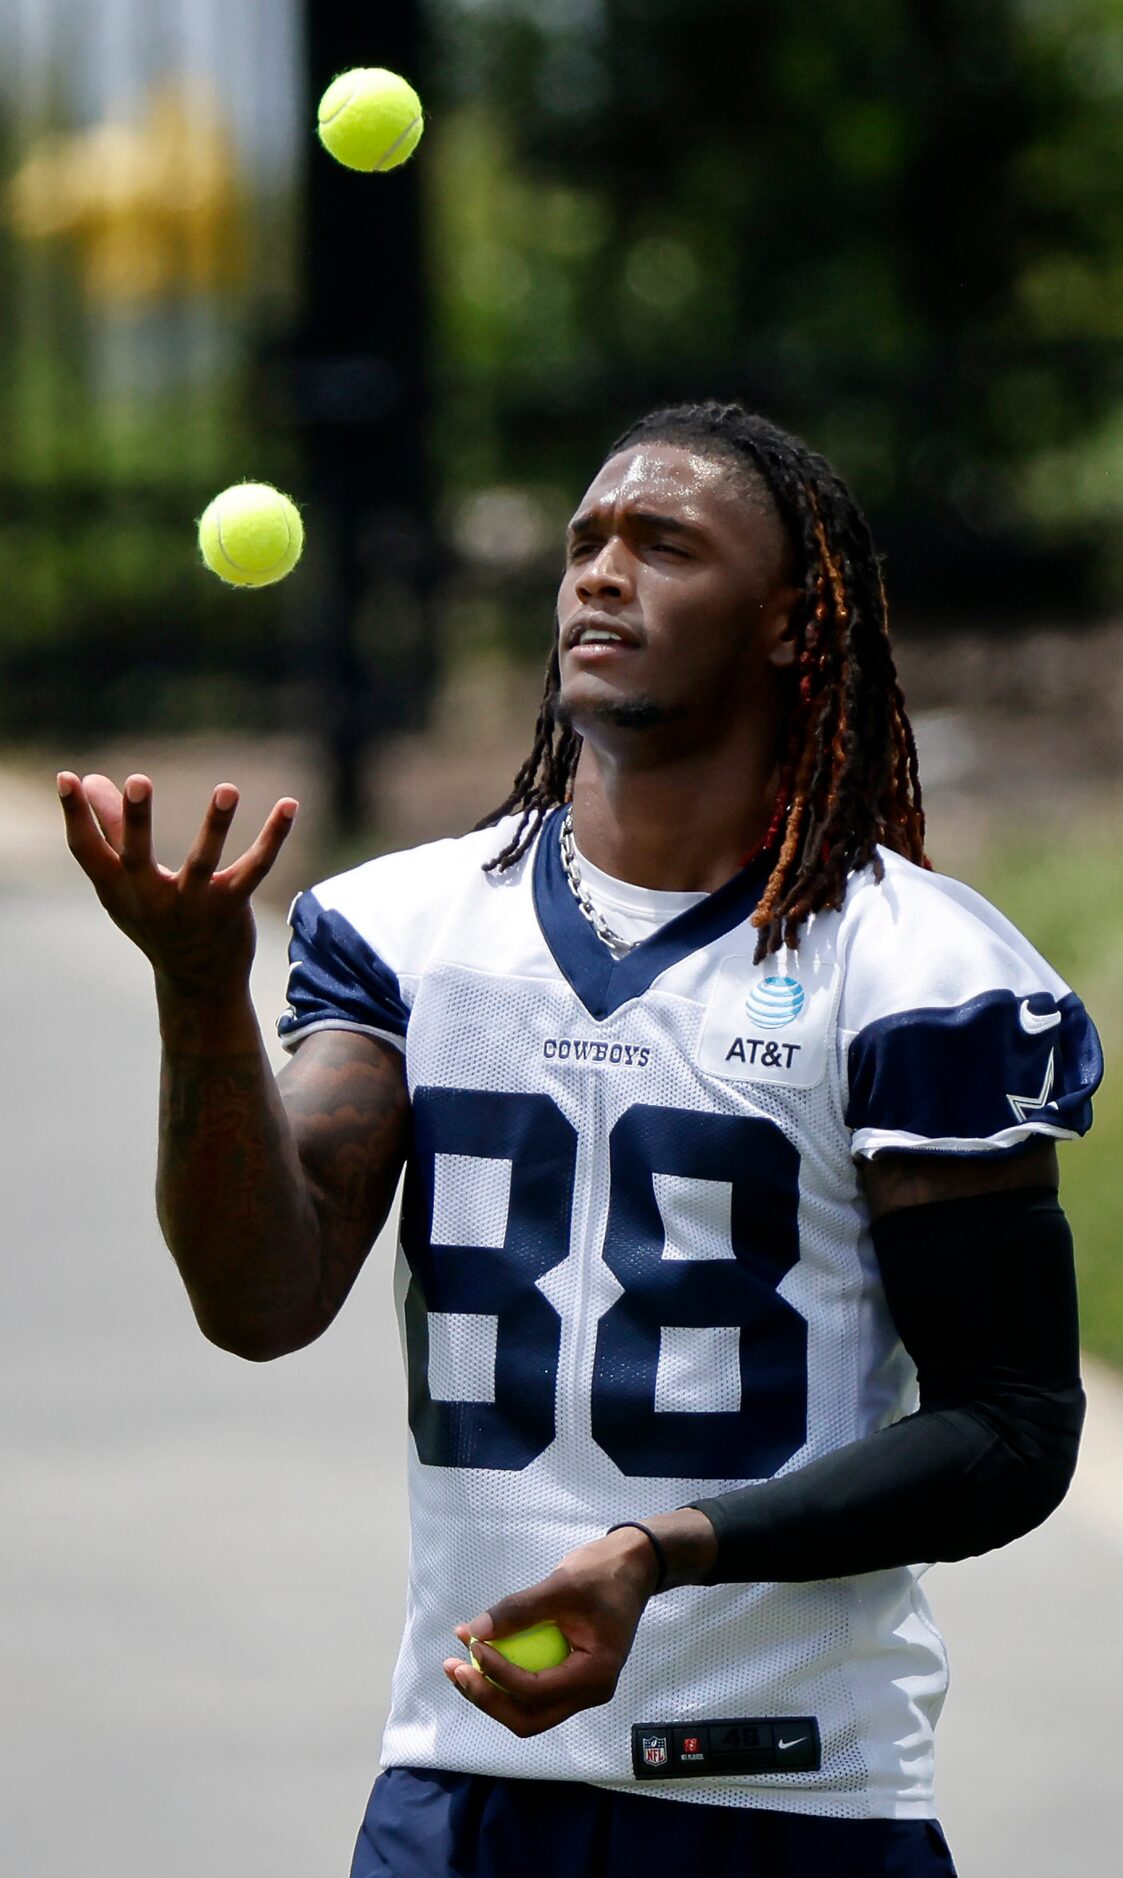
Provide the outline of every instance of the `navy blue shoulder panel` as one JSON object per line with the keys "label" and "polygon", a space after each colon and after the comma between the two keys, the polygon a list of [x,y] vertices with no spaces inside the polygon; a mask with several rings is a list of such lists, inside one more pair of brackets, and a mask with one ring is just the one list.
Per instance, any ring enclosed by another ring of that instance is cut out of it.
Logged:
{"label": "navy blue shoulder panel", "polygon": [[642,995],[662,972],[752,918],[773,863],[769,856],[750,864],[704,900],[677,916],[619,960],[609,951],[580,910],[566,878],[560,855],[559,824],[563,810],[557,808],[544,819],[534,857],[533,889],[537,917],[548,946],[560,970],[594,1020],[605,1019],[629,1001]]}
{"label": "navy blue shoulder panel", "polygon": [[1091,1126],[1091,1096],[1102,1078],[1103,1060],[1098,1036],[1079,999],[1071,992],[1058,1001],[1045,992],[1027,996],[1003,990],[985,993],[955,1007],[908,1010],[873,1022],[855,1036],[848,1051],[849,1097],[846,1118],[849,1128],[899,1131],[931,1139],[985,1140],[1028,1122],[1046,1123],[1080,1135]]}
{"label": "navy blue shoulder panel", "polygon": [[291,916],[289,1008],[276,1025],[282,1041],[310,1024],[339,1022],[344,1026],[362,1026],[405,1037],[409,1014],[397,976],[340,912],[324,909],[310,891],[297,898]]}

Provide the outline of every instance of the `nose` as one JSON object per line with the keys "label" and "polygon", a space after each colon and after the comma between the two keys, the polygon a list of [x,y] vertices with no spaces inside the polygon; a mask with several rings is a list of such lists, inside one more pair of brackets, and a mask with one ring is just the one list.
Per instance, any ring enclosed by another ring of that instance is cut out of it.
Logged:
{"label": "nose", "polygon": [[582,602],[588,603],[611,598],[626,602],[633,598],[634,586],[630,557],[617,536],[605,541],[595,556],[580,567],[576,584],[576,594]]}

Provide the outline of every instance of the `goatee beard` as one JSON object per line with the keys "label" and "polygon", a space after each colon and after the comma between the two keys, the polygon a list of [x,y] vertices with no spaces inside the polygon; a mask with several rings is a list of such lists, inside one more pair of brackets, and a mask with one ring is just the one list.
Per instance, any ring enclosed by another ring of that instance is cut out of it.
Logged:
{"label": "goatee beard", "polygon": [[[673,721],[681,712],[674,707],[664,705],[649,697],[640,697],[617,701],[603,700],[590,707],[583,715],[626,729],[645,730]],[[555,709],[555,721],[566,728],[576,729],[571,709],[564,697],[559,697]]]}

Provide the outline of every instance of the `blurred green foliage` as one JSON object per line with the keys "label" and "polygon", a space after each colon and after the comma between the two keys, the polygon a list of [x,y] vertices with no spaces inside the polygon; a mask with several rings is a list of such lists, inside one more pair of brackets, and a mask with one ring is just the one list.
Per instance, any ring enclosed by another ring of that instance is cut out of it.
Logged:
{"label": "blurred green foliage", "polygon": [[1106,819],[1082,822],[1065,840],[1028,841],[1023,833],[998,834],[984,863],[972,872],[973,882],[1019,926],[1087,1003],[1101,1035],[1109,1068],[1094,1105],[1094,1126],[1085,1141],[1061,1150],[1063,1195],[1076,1243],[1081,1292],[1082,1337],[1085,1347],[1123,1369],[1123,1266],[1118,1253],[1123,1234],[1123,1191],[1119,1182],[1123,1158],[1123,1093],[1111,1067],[1123,1049],[1123,880],[1118,869],[1104,864],[1104,856],[1119,851],[1119,822]]}
{"label": "blurred green foliage", "polygon": [[[25,241],[0,211],[0,732],[14,739],[64,733],[69,740],[100,737],[148,724],[175,731],[236,722],[268,729],[284,719],[286,701],[278,681],[287,617],[284,597],[268,592],[241,606],[199,564],[193,522],[216,489],[253,471],[284,484],[292,477],[296,451],[279,426],[254,415],[253,336],[267,329],[261,312],[279,298],[275,273],[250,289],[210,294],[187,290],[116,302],[90,293],[77,240]],[[20,148],[9,131],[0,140],[0,210],[4,207],[4,179],[67,118],[60,114]],[[256,237],[279,247],[286,206],[264,201]]]}
{"label": "blurred green foliage", "polygon": [[1116,545],[1123,467],[1123,0],[839,0],[829,8],[794,0],[782,9],[754,0],[583,0],[566,8],[539,0],[434,0],[428,189],[437,334],[439,460],[454,488],[469,492],[485,480],[577,495],[611,436],[649,403],[690,395],[741,395],[806,436],[851,480],[889,554],[892,591],[905,609],[998,618],[1064,603],[1070,613],[1112,605],[1123,588],[1123,560]]}
{"label": "blurred green foliage", "polygon": [[[431,456],[441,521],[453,551],[443,581],[450,655],[496,645],[521,655],[544,646],[560,524],[614,434],[650,404],[697,395],[740,396],[806,436],[852,483],[885,553],[897,617],[965,618],[991,626],[1044,613],[1068,620],[1118,604],[1123,574],[1123,0],[787,0],[427,0],[426,137],[410,170],[424,191],[430,299]],[[0,211],[0,727],[12,734],[96,700],[115,722],[138,709],[178,723],[201,709],[260,721],[284,706],[269,684],[291,624],[283,591],[240,607],[196,569],[190,522],[218,486],[252,472],[284,483],[299,475],[305,440],[269,365],[299,325],[302,295],[299,202],[246,181],[243,284],[169,295],[144,311],[93,304],[73,242],[27,240]],[[72,128],[64,66],[46,87],[48,119],[28,123],[11,89],[0,109],[0,199],[37,136]],[[355,182],[356,192],[401,188],[393,176]]]}

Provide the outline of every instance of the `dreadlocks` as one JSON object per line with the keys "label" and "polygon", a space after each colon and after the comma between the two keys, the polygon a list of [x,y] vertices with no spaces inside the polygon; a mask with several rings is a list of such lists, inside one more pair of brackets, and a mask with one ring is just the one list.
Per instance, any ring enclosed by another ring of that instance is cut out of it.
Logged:
{"label": "dreadlocks", "polygon": [[[924,866],[924,821],[915,745],[889,643],[885,589],[867,524],[845,486],[825,461],[796,438],[733,402],[664,407],[639,420],[613,444],[604,461],[641,442],[667,443],[726,458],[769,491],[791,546],[794,585],[803,589],[794,616],[798,682],[780,761],[780,788],[765,847],[776,859],[752,922],[759,930],[758,961],[785,945],[797,946],[800,925],[814,912],[842,906],[848,874],[868,864],[882,878],[879,843]],[[544,813],[569,799],[582,738],[555,715],[561,674],[556,643],[549,661],[533,746],[505,801],[477,825],[482,828],[521,810],[515,836],[489,866],[503,871],[526,853]]]}

